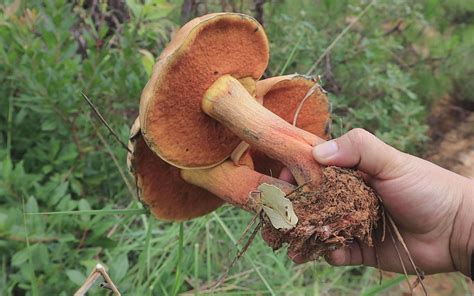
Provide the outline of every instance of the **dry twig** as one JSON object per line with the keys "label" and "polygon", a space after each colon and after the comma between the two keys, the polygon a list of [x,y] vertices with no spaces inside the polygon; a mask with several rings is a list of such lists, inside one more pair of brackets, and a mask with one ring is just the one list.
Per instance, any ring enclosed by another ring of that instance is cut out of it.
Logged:
{"label": "dry twig", "polygon": [[73,296],[84,296],[92,286],[97,280],[98,278],[102,276],[105,281],[106,282],[101,284],[101,287],[109,289],[113,291],[114,295],[121,296],[121,294],[106,271],[103,265],[99,264],[96,265],[96,266],[84,283],[76,292]]}
{"label": "dry twig", "polygon": [[[230,270],[235,264],[245,253],[253,241],[256,235],[260,229],[262,225],[262,221],[261,219],[251,234],[245,245],[243,246],[242,250],[238,252],[231,263],[226,269],[226,270],[221,277],[215,284],[215,285],[211,287],[211,290],[213,290],[220,286],[225,280]],[[255,217],[254,217],[251,222],[253,224]],[[258,217],[260,214],[259,212],[256,216]],[[239,241],[241,240],[240,238]]]}
{"label": "dry twig", "polygon": [[109,131],[115,138],[127,151],[131,153],[130,149],[128,147],[120,138],[116,132],[112,129],[108,123],[95,106],[89,98],[82,92],[81,93],[81,94],[85,100],[89,105],[94,112],[99,118],[102,123],[106,126]]}

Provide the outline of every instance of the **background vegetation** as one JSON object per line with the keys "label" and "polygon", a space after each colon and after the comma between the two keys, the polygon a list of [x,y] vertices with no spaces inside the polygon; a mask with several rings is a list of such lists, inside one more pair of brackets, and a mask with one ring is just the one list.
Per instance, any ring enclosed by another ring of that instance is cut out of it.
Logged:
{"label": "background vegetation", "polygon": [[[201,293],[223,273],[239,248],[235,245],[250,217],[247,213],[226,206],[207,216],[183,224],[159,222],[148,215],[109,214],[108,209],[142,209],[125,166],[126,152],[98,122],[79,94],[86,92],[125,141],[131,124],[136,116],[140,93],[147,80],[153,62],[176,28],[195,15],[213,11],[232,10],[252,14],[263,21],[271,42],[271,62],[265,76],[296,72],[321,76],[324,87],[329,91],[334,108],[333,135],[338,135],[354,127],[364,127],[401,149],[413,153],[422,153],[427,140],[427,118],[431,104],[444,95],[450,94],[467,107],[473,105],[474,47],[474,2],[469,0],[438,1],[382,0],[371,2],[357,0],[249,1],[226,1],[128,0],[122,4],[115,1],[15,1],[1,4],[0,27],[0,295],[70,295],[76,290],[98,261],[108,266],[111,276],[123,293],[133,295],[172,295],[201,287]],[[359,267],[333,268],[321,261],[300,266],[292,265],[283,251],[272,253],[258,236],[248,251],[231,271],[227,280],[214,292],[222,295],[285,294],[373,294],[392,288],[404,279],[399,277],[387,278],[380,287],[375,269]],[[42,211],[69,211],[82,210],[82,215],[25,215]],[[101,215],[88,215],[86,210],[102,209]],[[103,295],[105,291],[95,287],[94,294]]]}

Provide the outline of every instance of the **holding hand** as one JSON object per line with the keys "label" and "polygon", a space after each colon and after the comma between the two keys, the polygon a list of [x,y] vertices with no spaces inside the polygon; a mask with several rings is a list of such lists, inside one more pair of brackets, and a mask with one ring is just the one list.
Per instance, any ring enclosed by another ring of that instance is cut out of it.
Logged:
{"label": "holding hand", "polygon": [[[461,176],[419,158],[403,153],[384,143],[365,130],[355,129],[340,137],[316,146],[313,151],[314,158],[323,165],[333,165],[343,167],[355,167],[366,175],[365,180],[380,194],[384,205],[395,221],[418,267],[427,273],[458,271],[470,276],[471,255],[474,249],[474,181]],[[377,266],[375,251],[376,248],[380,268],[390,271],[403,272],[402,268],[392,240],[387,237],[384,242],[376,242],[375,249],[356,241],[346,248],[334,251],[326,258],[332,265],[360,265]],[[297,257],[293,259],[299,263],[306,261],[305,258]],[[407,260],[405,266],[410,266]]]}

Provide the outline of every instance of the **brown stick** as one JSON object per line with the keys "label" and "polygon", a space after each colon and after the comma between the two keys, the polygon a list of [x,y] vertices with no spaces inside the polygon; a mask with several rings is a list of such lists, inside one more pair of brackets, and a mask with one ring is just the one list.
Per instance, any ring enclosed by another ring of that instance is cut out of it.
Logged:
{"label": "brown stick", "polygon": [[131,152],[127,145],[122,141],[118,135],[110,126],[105,119],[98,110],[89,98],[82,92],[81,93],[81,94],[85,100],[89,105],[94,112],[99,118],[102,123],[106,126],[109,131],[122,146],[129,152]]}
{"label": "brown stick", "polygon": [[96,266],[84,283],[76,292],[73,296],[84,296],[100,276],[102,276],[107,284],[107,288],[113,291],[114,295],[120,296],[121,294],[109,276],[105,269],[101,264],[97,264]]}

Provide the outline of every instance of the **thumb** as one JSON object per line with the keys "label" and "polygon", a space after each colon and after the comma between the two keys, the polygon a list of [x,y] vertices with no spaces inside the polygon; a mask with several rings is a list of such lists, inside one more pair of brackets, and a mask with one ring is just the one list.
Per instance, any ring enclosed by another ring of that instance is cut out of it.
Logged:
{"label": "thumb", "polygon": [[393,174],[399,170],[400,166],[405,163],[406,154],[405,154],[386,144],[370,133],[362,129],[354,129],[340,137],[318,145],[313,148],[313,157],[320,163],[324,165],[333,165],[343,167],[354,167],[371,176],[383,179],[397,177]]}

